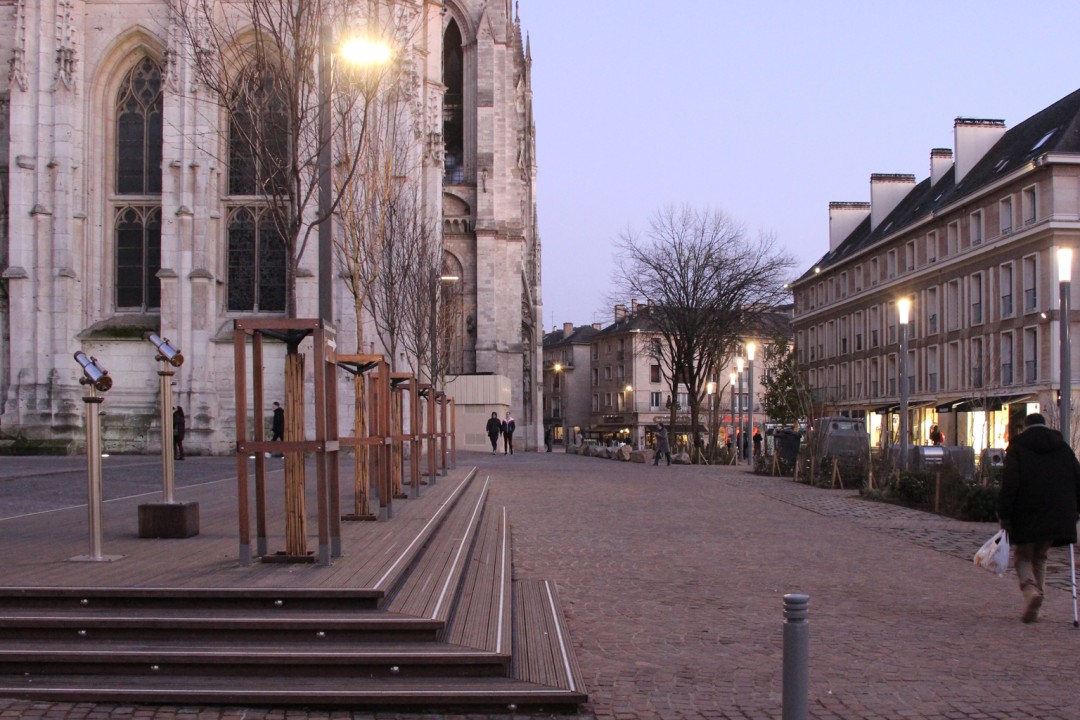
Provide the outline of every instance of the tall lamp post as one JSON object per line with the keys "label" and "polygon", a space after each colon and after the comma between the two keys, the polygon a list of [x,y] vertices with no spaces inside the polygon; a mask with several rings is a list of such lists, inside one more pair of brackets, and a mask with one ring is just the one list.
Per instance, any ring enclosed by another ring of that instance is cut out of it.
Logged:
{"label": "tall lamp post", "polygon": [[749,398],[748,407],[748,431],[750,453],[748,453],[747,464],[753,466],[753,461],[754,407],[754,375],[753,371],[756,345],[753,341],[746,344],[746,352],[748,363],[748,394]]}
{"label": "tall lamp post", "polygon": [[729,383],[731,397],[730,402],[731,409],[730,416],[730,427],[731,431],[729,437],[734,448],[737,444],[735,434],[735,424],[736,420],[735,411],[735,401],[737,378],[737,372],[731,372],[729,376],[730,385]]}
{"label": "tall lamp post", "polygon": [[736,360],[738,379],[738,392],[739,396],[738,409],[738,420],[736,440],[737,452],[737,457],[743,459],[743,453],[742,449],[744,438],[743,419],[742,387],[745,361],[743,357],[739,356]]}
{"label": "tall lamp post", "polygon": [[714,437],[718,438],[718,433],[716,432],[715,409],[715,396],[717,387],[717,383],[710,381],[706,383],[706,392],[709,399],[708,408],[708,435],[710,447],[710,453],[715,451],[715,444]]}
{"label": "tall lamp post", "polygon": [[1069,248],[1059,248],[1057,252],[1057,260],[1060,295],[1060,393],[1059,410],[1061,418],[1060,429],[1066,443],[1071,444],[1070,436],[1071,406],[1071,350],[1070,329],[1071,271],[1073,250]]}
{"label": "tall lamp post", "polygon": [[905,297],[897,300],[897,306],[900,329],[900,356],[899,360],[900,390],[900,445],[901,449],[900,468],[906,469],[908,462],[908,443],[909,439],[908,420],[909,389],[907,375],[907,334],[911,305],[911,300]]}

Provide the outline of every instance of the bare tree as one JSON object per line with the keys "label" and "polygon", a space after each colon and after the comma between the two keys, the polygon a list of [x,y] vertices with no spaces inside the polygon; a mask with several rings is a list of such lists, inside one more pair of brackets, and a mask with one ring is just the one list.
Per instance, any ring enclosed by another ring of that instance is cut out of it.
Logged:
{"label": "bare tree", "polygon": [[644,234],[628,231],[619,238],[615,280],[619,293],[652,301],[647,309],[659,334],[651,348],[669,385],[672,398],[671,420],[674,425],[679,385],[686,386],[692,443],[700,444],[699,408],[708,379],[732,353],[761,314],[770,310],[788,295],[782,283],[795,261],[775,248],[772,236],[763,235],[751,242],[742,229],[718,210],[667,207],[653,215]]}
{"label": "bare tree", "polygon": [[[362,72],[337,72],[338,78],[348,82],[335,84],[334,76],[319,78],[318,59],[320,48],[332,41],[323,30],[334,27],[345,33],[362,26],[367,35],[391,41],[386,0],[366,0],[170,0],[170,11],[176,33],[190,50],[194,77],[223,109],[227,122],[226,159],[229,194],[259,198],[260,216],[270,222],[258,232],[260,246],[278,246],[285,258],[282,308],[291,317],[296,317],[296,279],[298,265],[317,226],[327,218],[317,215],[318,184],[317,161],[320,149],[318,123],[321,98],[328,97],[366,110],[395,65],[367,68]],[[361,123],[352,147],[344,150],[346,156],[358,155],[365,139],[365,124]],[[339,190],[351,183],[356,176],[351,172],[339,181]],[[271,293],[271,279],[262,280],[267,293]],[[355,118],[352,112],[337,116]],[[261,305],[256,309],[280,309]]]}

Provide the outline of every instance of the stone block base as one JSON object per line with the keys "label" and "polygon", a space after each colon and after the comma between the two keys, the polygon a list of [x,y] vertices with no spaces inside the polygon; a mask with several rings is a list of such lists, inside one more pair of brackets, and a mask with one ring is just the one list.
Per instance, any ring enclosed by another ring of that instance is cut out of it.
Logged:
{"label": "stone block base", "polygon": [[138,505],[139,538],[184,538],[199,535],[199,507],[197,502],[175,502],[173,503],[159,503]]}

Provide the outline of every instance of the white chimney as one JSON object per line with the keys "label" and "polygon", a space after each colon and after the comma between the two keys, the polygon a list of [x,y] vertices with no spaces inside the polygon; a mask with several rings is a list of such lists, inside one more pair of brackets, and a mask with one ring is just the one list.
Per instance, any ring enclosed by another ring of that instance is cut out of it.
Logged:
{"label": "white chimney", "polygon": [[954,123],[955,171],[955,182],[958,186],[962,180],[1007,131],[1003,120],[962,118],[957,117]]}
{"label": "white chimney", "polygon": [[574,324],[571,322],[567,322],[563,324],[563,338],[565,339],[570,337],[574,332]]}
{"label": "white chimney", "polygon": [[617,304],[614,308],[614,321],[619,322],[625,319],[626,315],[626,306],[623,304]]}
{"label": "white chimney", "polygon": [[946,148],[935,148],[931,150],[931,162],[930,175],[931,187],[935,186],[938,182],[948,171],[953,165],[953,150]]}
{"label": "white chimney", "polygon": [[871,208],[870,203],[862,202],[829,202],[829,227],[830,251],[835,250],[858,226],[870,214]]}
{"label": "white chimney", "polygon": [[880,224],[915,186],[915,177],[911,174],[872,174],[870,179],[871,189],[871,230],[876,229]]}

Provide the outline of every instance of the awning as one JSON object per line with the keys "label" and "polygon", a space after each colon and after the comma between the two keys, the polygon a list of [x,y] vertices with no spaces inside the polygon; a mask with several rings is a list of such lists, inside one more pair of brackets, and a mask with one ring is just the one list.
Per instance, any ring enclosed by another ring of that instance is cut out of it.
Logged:
{"label": "awning", "polygon": [[893,404],[884,405],[870,408],[870,412],[873,413],[885,415],[898,413],[900,409],[899,403],[891,403]]}
{"label": "awning", "polygon": [[937,406],[938,412],[984,412],[999,411],[1005,406],[1028,400],[1036,396],[1031,393],[1023,393],[1008,395],[989,395],[957,398],[949,402]]}

